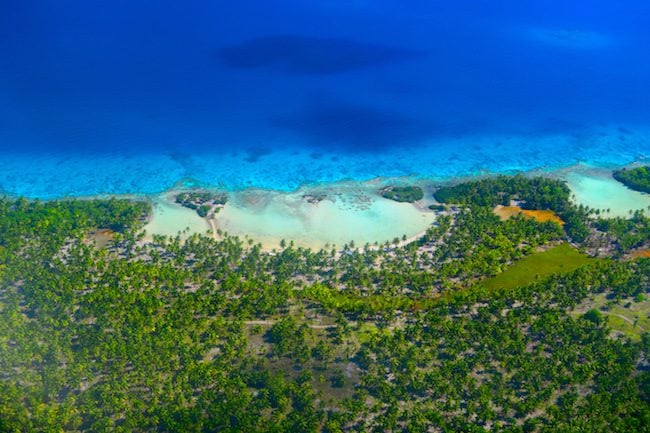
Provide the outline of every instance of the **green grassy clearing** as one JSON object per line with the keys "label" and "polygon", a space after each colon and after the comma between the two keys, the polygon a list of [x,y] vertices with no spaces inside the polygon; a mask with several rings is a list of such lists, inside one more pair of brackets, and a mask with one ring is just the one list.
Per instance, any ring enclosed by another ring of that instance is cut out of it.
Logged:
{"label": "green grassy clearing", "polygon": [[585,255],[566,243],[564,243],[542,252],[536,253],[522,259],[512,265],[503,272],[493,277],[482,280],[479,284],[488,289],[510,289],[532,283],[538,279],[542,279],[553,274],[564,273],[568,273],[573,271],[592,260],[594,260]]}
{"label": "green grassy clearing", "polygon": [[607,320],[608,326],[613,330],[619,332],[635,341],[639,341],[643,333],[650,331],[650,299],[645,299],[640,302],[636,302],[631,298],[618,301],[609,299],[603,294],[599,294],[588,300],[571,312],[574,317],[580,317],[587,311],[591,309],[596,309],[600,311]]}

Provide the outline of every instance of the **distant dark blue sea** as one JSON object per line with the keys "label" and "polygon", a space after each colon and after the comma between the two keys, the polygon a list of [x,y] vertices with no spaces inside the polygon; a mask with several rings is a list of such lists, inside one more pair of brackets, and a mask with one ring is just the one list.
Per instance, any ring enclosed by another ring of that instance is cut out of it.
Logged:
{"label": "distant dark blue sea", "polygon": [[178,1],[131,0],[8,0],[0,2],[0,192],[38,198],[122,193],[156,193],[180,183],[236,189],[251,187],[290,190],[307,183],[408,175],[441,179],[474,174],[557,168],[574,164],[617,165],[646,160],[650,155],[650,1],[549,0],[519,1],[352,0]]}

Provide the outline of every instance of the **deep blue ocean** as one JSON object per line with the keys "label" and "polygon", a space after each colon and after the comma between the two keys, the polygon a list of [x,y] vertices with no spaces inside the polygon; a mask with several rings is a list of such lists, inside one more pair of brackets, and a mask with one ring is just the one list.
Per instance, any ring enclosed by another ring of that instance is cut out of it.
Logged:
{"label": "deep blue ocean", "polygon": [[156,193],[180,182],[236,189],[254,187],[291,190],[305,183],[406,175],[443,178],[483,173],[555,168],[574,164],[619,165],[650,158],[650,1],[540,0],[531,1],[337,0],[189,0],[185,2],[152,0],[4,0],[0,2],[0,192],[45,198],[111,193]]}

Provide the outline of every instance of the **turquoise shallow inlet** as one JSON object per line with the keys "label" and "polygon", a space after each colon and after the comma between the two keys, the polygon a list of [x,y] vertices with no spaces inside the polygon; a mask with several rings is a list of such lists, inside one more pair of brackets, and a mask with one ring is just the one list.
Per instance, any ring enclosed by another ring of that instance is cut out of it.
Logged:
{"label": "turquoise shallow inlet", "polygon": [[609,172],[596,169],[578,170],[570,171],[565,177],[573,193],[576,202],[601,211],[605,210],[605,216],[627,217],[632,212],[638,210],[650,211],[650,194],[640,192],[629,189],[613,178]]}
{"label": "turquoise shallow inlet", "polygon": [[0,1],[0,193],[45,199],[106,194],[155,194],[181,183],[240,190],[252,187],[291,192],[303,184],[407,176],[440,179],[488,173],[504,173],[571,166],[577,163],[613,166],[645,161],[650,155],[650,59],[649,2],[606,2],[549,0],[480,2],[473,0],[446,2],[388,0],[340,2],[289,0],[196,1],[190,8],[178,1],[117,0],[100,5],[81,0]]}

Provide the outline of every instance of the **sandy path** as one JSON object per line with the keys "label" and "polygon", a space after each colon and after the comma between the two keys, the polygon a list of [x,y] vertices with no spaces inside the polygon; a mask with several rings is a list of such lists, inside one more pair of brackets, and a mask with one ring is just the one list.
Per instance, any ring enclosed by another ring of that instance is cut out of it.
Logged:
{"label": "sandy path", "polygon": [[212,238],[216,240],[218,239],[216,226],[213,218],[206,218],[211,228],[212,236]]}
{"label": "sandy path", "polygon": [[629,318],[622,315],[616,313],[604,312],[604,314],[612,316],[615,316],[629,323],[630,324],[634,325],[634,321]]}
{"label": "sandy path", "polygon": [[[252,320],[250,321],[245,321],[244,324],[247,325],[251,326],[258,325],[263,325],[270,326],[276,323],[275,322],[274,320]],[[314,325],[312,324],[307,326],[312,329],[329,329],[334,328],[337,326],[335,325]]]}

